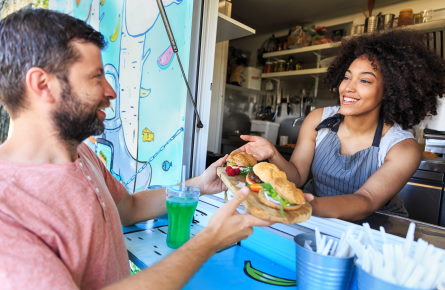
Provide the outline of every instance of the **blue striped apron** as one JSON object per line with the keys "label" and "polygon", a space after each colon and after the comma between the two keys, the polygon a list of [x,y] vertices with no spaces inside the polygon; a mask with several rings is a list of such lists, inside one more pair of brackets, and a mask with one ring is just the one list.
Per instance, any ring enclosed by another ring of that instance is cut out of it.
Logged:
{"label": "blue striped apron", "polygon": [[[351,194],[357,191],[379,167],[378,161],[379,147],[383,129],[383,119],[380,117],[373,139],[372,146],[359,151],[352,155],[344,155],[340,153],[340,143],[337,134],[340,125],[343,120],[343,115],[337,114],[322,121],[316,128],[317,131],[323,128],[330,128],[329,132],[316,148],[314,158],[311,169],[313,179],[305,186],[305,191],[313,193],[317,197]],[[407,216],[407,212],[400,199],[397,195],[384,206],[380,210],[403,216]]]}

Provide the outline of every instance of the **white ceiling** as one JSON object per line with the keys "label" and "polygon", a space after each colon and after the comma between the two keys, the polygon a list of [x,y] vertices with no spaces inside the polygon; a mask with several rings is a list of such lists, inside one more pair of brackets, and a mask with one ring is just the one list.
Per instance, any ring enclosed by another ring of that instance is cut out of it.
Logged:
{"label": "white ceiling", "polygon": [[[257,33],[266,33],[283,29],[299,24],[313,23],[322,20],[330,19],[358,13],[362,10],[368,11],[368,0],[232,0],[232,18],[237,20],[257,30]],[[397,3],[404,2],[404,0],[375,0],[375,5],[374,9],[385,6]]]}

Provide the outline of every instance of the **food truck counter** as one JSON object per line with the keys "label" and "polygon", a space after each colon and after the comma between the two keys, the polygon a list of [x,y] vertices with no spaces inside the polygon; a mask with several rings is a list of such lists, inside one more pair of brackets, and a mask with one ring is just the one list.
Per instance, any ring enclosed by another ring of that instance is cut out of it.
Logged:
{"label": "food truck counter", "polygon": [[[190,280],[183,289],[271,289],[296,285],[296,259],[294,237],[301,233],[312,233],[316,227],[324,234],[338,238],[349,227],[361,227],[357,224],[351,223],[336,219],[329,219],[312,217],[308,221],[294,225],[275,224],[269,227],[255,229],[254,233],[247,239],[220,251],[210,258]],[[173,251],[166,246],[167,223],[166,215],[158,219],[128,227],[124,227],[125,240],[130,259],[138,268],[143,269],[152,265]],[[366,220],[372,228],[378,230],[380,226],[384,227],[387,233],[391,233],[391,241],[398,243],[403,242],[409,223],[413,220],[377,213]],[[195,213],[191,231],[192,236],[198,233],[207,224],[214,211],[224,204],[224,199],[217,196],[202,196]],[[414,221],[416,225],[415,238],[420,238],[440,248],[445,249],[445,228]],[[376,241],[381,239],[379,232],[372,232]],[[242,205],[239,210],[243,212]]]}

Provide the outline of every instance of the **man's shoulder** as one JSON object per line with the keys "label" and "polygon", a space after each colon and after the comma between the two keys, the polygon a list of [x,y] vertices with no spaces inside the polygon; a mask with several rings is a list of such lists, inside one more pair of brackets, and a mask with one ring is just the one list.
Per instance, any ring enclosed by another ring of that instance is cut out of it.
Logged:
{"label": "man's shoulder", "polygon": [[1,159],[0,162],[0,196],[2,195],[4,191],[13,187],[15,187],[14,185],[16,182],[16,173],[17,173],[15,169],[8,166]]}
{"label": "man's shoulder", "polygon": [[[80,143],[77,149],[77,151],[80,157],[94,163],[100,163],[100,160],[96,154],[91,147],[83,142],[81,143]],[[96,166],[99,164],[95,164]]]}

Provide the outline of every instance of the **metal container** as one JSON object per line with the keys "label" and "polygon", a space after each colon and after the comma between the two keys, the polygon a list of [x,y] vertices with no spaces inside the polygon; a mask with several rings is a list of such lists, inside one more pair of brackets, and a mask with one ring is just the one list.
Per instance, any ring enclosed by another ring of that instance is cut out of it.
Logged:
{"label": "metal container", "polygon": [[415,289],[413,288],[408,288],[404,286],[394,284],[378,278],[363,270],[360,266],[356,265],[355,270],[356,268],[356,279],[357,277],[356,285],[356,289],[361,290],[373,289],[386,290],[402,290]]}
{"label": "metal container", "polygon": [[393,14],[387,14],[383,15],[383,28],[384,30],[391,29],[393,27],[395,15]]}
{"label": "metal container", "polygon": [[367,17],[365,21],[365,32],[368,33],[372,33],[377,31],[377,28],[378,20],[377,16],[369,16],[371,17]]}
{"label": "metal container", "polygon": [[355,35],[359,35],[363,34],[365,29],[364,30],[365,26],[364,24],[359,24],[361,25],[356,25],[353,27],[352,34]]}
{"label": "metal container", "polygon": [[304,244],[306,240],[313,241],[311,245],[315,245],[315,238],[314,234],[300,234],[293,239],[296,243],[296,279],[299,290],[310,289],[322,289],[326,290],[335,289],[348,289],[352,280],[353,272],[354,268],[353,257],[347,258],[342,258],[322,255],[304,248]]}

